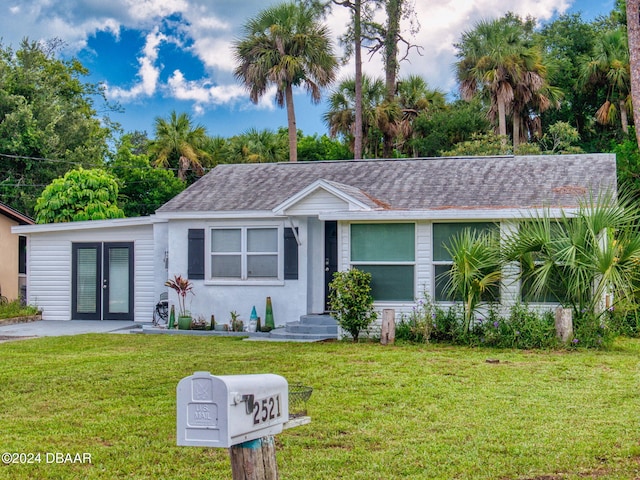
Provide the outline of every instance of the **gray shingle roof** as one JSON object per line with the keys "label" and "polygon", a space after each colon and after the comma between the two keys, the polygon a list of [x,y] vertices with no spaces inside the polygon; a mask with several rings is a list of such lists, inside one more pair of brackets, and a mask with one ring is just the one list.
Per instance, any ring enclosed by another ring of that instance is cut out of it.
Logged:
{"label": "gray shingle roof", "polygon": [[569,207],[577,205],[577,199],[590,191],[614,190],[616,186],[616,171],[615,156],[611,154],[587,154],[581,155],[546,156],[461,157],[415,159],[305,162],[291,163],[219,165],[187,189],[161,207],[157,212],[227,212],[237,210],[270,210],[317,180],[331,182],[344,192],[366,197],[377,208],[405,210],[504,208],[551,207]]}

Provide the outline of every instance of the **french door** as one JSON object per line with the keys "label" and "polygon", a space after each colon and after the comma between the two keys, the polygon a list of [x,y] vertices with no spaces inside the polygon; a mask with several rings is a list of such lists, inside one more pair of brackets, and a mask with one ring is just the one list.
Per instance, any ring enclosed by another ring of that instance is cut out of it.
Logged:
{"label": "french door", "polygon": [[133,320],[133,243],[125,242],[113,242],[107,243],[94,242],[90,243],[74,243],[72,247],[72,318],[88,320]]}

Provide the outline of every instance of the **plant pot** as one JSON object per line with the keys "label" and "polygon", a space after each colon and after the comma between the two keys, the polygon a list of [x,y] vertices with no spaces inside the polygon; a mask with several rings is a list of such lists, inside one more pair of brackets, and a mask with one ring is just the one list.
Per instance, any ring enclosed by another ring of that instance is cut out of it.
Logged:
{"label": "plant pot", "polygon": [[189,330],[191,325],[192,317],[190,316],[179,316],[178,319],[178,329],[185,330]]}
{"label": "plant pot", "polygon": [[228,331],[228,326],[225,324],[215,324],[214,326],[214,330],[217,331]]}

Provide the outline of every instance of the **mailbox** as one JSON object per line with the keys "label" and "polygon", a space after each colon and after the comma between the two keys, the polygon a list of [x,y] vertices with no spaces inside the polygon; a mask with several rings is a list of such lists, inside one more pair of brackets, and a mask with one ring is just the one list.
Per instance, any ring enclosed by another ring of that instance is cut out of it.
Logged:
{"label": "mailbox", "polygon": [[183,378],[177,385],[177,445],[186,446],[228,447],[248,441],[279,433],[283,430],[283,424],[289,420],[288,403],[288,383],[284,377],[272,374],[214,376],[207,372],[196,372],[191,376]]}

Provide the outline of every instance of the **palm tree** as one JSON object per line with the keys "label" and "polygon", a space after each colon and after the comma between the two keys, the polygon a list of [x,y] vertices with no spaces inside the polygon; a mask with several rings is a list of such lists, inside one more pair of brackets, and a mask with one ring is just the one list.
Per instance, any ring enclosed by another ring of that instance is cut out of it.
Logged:
{"label": "palm tree", "polygon": [[[389,118],[396,115],[384,111],[385,87],[384,83],[380,78],[373,79],[363,74],[362,84],[362,123],[363,149],[365,153],[375,156],[378,150],[382,134],[381,128],[385,128],[385,122],[390,122]],[[354,151],[354,141],[356,133],[355,113],[356,95],[356,83],[354,78],[343,80],[329,96],[329,110],[323,114],[323,118],[328,127],[331,136],[341,135],[349,144],[352,151]]]}
{"label": "palm tree", "polygon": [[245,24],[244,29],[245,37],[234,44],[234,55],[238,65],[234,72],[235,76],[249,89],[251,102],[257,103],[271,85],[276,87],[276,101],[280,107],[286,106],[289,136],[290,161],[297,161],[297,131],[293,95],[293,87],[304,86],[311,96],[312,102],[319,103],[321,96],[321,88],[328,86],[334,79],[338,67],[328,29],[318,22],[318,11],[305,5],[294,3],[282,3],[264,10]]}
{"label": "palm tree", "polygon": [[497,232],[483,232],[470,229],[466,229],[452,238],[450,244],[445,247],[452,259],[451,269],[444,275],[446,282],[445,288],[450,298],[458,298],[462,300],[464,306],[465,332],[469,331],[474,314],[483,300],[497,301],[499,296],[499,289],[502,278],[502,271],[499,242],[499,236]]}
{"label": "palm tree", "polygon": [[[398,127],[399,135],[403,142],[409,142],[413,137],[413,121],[420,115],[427,115],[445,109],[446,102],[444,93],[436,89],[430,89],[426,81],[421,77],[417,75],[410,75],[397,83],[397,100],[400,106],[402,114],[402,118]],[[418,155],[414,148],[413,156]]]}
{"label": "palm tree", "polygon": [[506,139],[507,131],[506,119],[509,112],[514,114],[514,147],[520,141],[520,125],[527,106],[534,106],[536,97],[538,107],[548,107],[547,96],[540,97],[540,92],[547,86],[546,72],[539,49],[530,40],[531,21],[524,23],[518,17],[508,14],[504,17],[496,20],[478,22],[473,30],[464,33],[460,43],[456,44],[459,60],[456,65],[461,94],[465,100],[470,100],[480,93],[490,101],[488,116],[491,121],[498,124],[497,134]]}
{"label": "palm tree", "polygon": [[631,90],[630,59],[626,33],[621,29],[609,31],[597,37],[592,58],[583,65],[581,75],[582,85],[604,86],[607,90],[605,101],[596,113],[596,120],[602,124],[613,124],[620,115],[621,126],[624,133],[628,134],[628,118],[627,114],[631,109]]}
{"label": "palm tree", "polygon": [[631,196],[622,193],[618,198],[610,193],[597,198],[587,198],[582,201],[575,214],[564,213],[559,219],[552,219],[546,212],[523,221],[517,233],[505,241],[504,249],[506,261],[518,261],[523,266],[520,278],[529,285],[534,295],[544,295],[546,291],[563,295],[556,299],[572,307],[577,317],[586,312],[596,319],[604,312],[602,300],[606,293],[613,291],[617,301],[632,299],[637,290],[639,276],[638,265],[640,261],[640,236],[638,230],[640,213]]}
{"label": "palm tree", "polygon": [[519,78],[514,78],[514,97],[512,106],[513,144],[515,152],[521,141],[527,142],[532,137],[542,137],[542,127],[540,119],[540,115],[552,107],[559,108],[562,95],[561,90],[548,84],[546,80],[547,69],[539,49],[531,48],[524,51],[521,57],[521,67],[519,71]]}
{"label": "palm tree", "polygon": [[156,117],[154,122],[155,132],[155,138],[150,144],[149,148],[152,158],[154,157],[153,166],[167,168],[177,168],[178,178],[185,180],[187,171],[191,169],[195,171],[198,176],[204,173],[202,161],[209,156],[202,148],[206,141],[207,137],[205,128],[200,125],[193,126],[190,117],[185,113],[178,114],[172,110],[168,121],[160,117]]}

